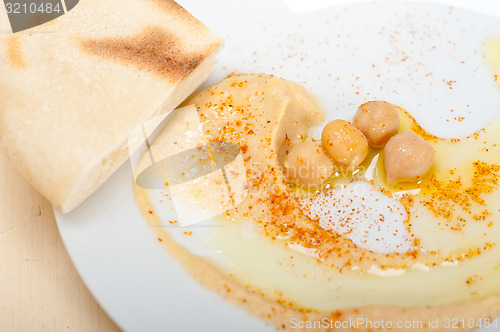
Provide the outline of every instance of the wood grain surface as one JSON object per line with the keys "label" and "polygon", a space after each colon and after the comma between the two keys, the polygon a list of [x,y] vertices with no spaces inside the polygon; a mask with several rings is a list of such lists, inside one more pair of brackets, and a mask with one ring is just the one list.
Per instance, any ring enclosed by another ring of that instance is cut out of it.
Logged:
{"label": "wood grain surface", "polygon": [[97,303],[80,278],[67,253],[57,228],[51,204],[32,188],[5,157],[0,153],[0,331],[16,332],[21,331],[48,331],[52,332],[65,331],[100,331],[104,332],[120,330]]}

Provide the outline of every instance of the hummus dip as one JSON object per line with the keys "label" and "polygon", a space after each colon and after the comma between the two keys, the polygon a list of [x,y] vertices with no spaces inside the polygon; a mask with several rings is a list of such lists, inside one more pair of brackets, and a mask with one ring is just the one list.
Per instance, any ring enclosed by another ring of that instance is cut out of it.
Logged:
{"label": "hummus dip", "polygon": [[[244,180],[245,184],[237,195],[239,200],[215,219],[226,227],[215,228],[206,243],[208,249],[224,253],[223,262],[195,254],[172,239],[170,232],[161,227],[152,227],[159,240],[198,282],[280,329],[316,331],[343,330],[373,331],[390,329],[400,330],[436,331],[451,328],[460,331],[499,323],[494,320],[500,312],[500,214],[495,204],[500,198],[498,190],[500,155],[498,150],[500,121],[478,134],[464,139],[444,140],[427,133],[402,109],[402,129],[411,130],[432,143],[436,154],[436,162],[431,176],[412,186],[389,187],[385,184],[380,153],[374,153],[355,171],[342,176],[337,171],[324,185],[308,191],[288,184],[283,174],[283,160],[293,145],[309,139],[309,128],[323,122],[323,114],[308,93],[298,84],[267,75],[234,75],[189,99],[184,105],[195,105],[207,140],[214,142],[230,142],[239,146],[244,167],[230,170],[225,176]],[[169,224],[157,216],[148,190],[135,186],[136,200],[147,222],[155,226]],[[381,234],[377,241],[399,244],[394,247],[373,247],[352,237],[354,225],[370,224],[365,233]],[[166,139],[169,135],[159,137],[151,147],[159,151],[170,144]],[[392,235],[381,232],[382,228],[392,229],[397,225]],[[168,125],[164,132],[175,132],[175,125]],[[485,152],[485,146],[489,148],[496,153]],[[355,188],[364,188],[360,195]]]}

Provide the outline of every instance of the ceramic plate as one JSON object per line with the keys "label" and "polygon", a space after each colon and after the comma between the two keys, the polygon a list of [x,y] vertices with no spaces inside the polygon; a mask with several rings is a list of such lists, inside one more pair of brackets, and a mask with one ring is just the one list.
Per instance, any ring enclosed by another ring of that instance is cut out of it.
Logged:
{"label": "ceramic plate", "polygon": [[[500,34],[500,20],[475,12],[433,3],[372,2],[338,5],[339,1],[295,1],[265,0],[243,1],[220,0],[206,1],[185,0],[179,2],[226,40],[225,47],[218,57],[218,65],[206,85],[215,83],[230,73],[268,73],[299,82],[314,94],[330,119],[339,118],[351,119],[357,107],[367,100],[382,99],[399,105],[408,110],[426,130],[443,137],[461,137],[482,128],[497,116],[500,109],[500,93],[481,55],[481,45],[489,37]],[[77,209],[68,215],[55,212],[59,230],[69,253],[79,273],[97,300],[122,329],[130,331],[271,331],[275,329],[223,300],[220,296],[207,291],[190,278],[158,242],[152,230],[142,218],[134,201],[131,165],[128,161],[93,195]],[[491,12],[500,12],[498,5],[491,4]],[[456,121],[456,117],[463,117],[464,121]]]}

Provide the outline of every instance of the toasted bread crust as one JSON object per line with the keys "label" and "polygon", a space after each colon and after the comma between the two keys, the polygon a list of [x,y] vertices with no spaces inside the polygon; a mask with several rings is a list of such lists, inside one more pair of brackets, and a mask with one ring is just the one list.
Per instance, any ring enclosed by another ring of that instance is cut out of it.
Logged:
{"label": "toasted bread crust", "polygon": [[23,57],[22,58],[21,46],[19,40],[17,36],[14,35],[9,37],[6,41],[6,45],[8,57],[13,67],[21,68],[25,67],[25,63]]}
{"label": "toasted bread crust", "polygon": [[180,82],[190,74],[199,64],[219,47],[219,43],[213,43],[208,45],[203,49],[199,49],[194,52],[188,51],[179,37],[157,26],[152,26],[144,29],[142,33],[129,37],[104,38],[100,39],[87,39],[82,41],[81,44],[84,51],[101,57],[132,65],[138,69],[148,71],[175,84]]}
{"label": "toasted bread crust", "polygon": [[[47,23],[16,34],[0,34],[0,148],[30,183],[61,211],[68,212],[75,208],[101,185],[129,156],[127,140],[131,130],[160,113],[172,110],[196,89],[210,74],[214,64],[214,56],[222,44],[222,40],[172,0],[82,0],[71,11]],[[0,27],[7,26],[7,16],[0,15]]]}
{"label": "toasted bread crust", "polygon": [[169,15],[173,15],[184,21],[189,23],[189,24],[198,26],[198,25],[202,26],[199,21],[180,5],[176,2],[172,0],[148,0],[155,5],[161,10],[165,12]]}

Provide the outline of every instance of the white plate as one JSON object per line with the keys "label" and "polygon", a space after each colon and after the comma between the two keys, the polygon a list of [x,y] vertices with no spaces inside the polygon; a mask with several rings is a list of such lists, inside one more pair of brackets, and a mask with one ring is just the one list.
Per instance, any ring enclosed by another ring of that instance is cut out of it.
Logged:
{"label": "white plate", "polygon": [[[219,64],[207,84],[215,83],[231,72],[269,73],[302,83],[316,95],[330,118],[351,118],[357,106],[367,100],[376,99],[388,100],[409,110],[426,129],[440,136],[451,137],[463,136],[483,127],[496,116],[500,107],[500,94],[481,55],[481,45],[487,38],[500,33],[500,21],[471,11],[426,3],[369,3],[329,6],[337,0],[309,1],[310,7],[302,8],[297,1],[264,0],[240,2],[228,0],[200,1],[178,1],[216,32],[226,38],[226,45],[219,57]],[[136,207],[132,190],[132,174],[130,164],[126,163],[91,197],[75,211],[65,215],[55,211],[58,227],[73,262],[91,292],[119,326],[128,331],[240,331],[275,330],[245,312],[224,302],[218,295],[208,292],[191,279],[168,254],[158,242]],[[491,12],[500,13],[500,7],[491,3]],[[465,121],[454,121],[457,116],[465,116]],[[469,5],[475,1],[460,2]]]}

